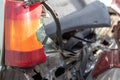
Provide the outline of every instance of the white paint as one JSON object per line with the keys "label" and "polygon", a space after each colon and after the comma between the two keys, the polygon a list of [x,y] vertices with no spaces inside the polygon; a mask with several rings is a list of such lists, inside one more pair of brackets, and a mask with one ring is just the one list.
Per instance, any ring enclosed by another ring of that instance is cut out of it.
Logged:
{"label": "white paint", "polygon": [[98,0],[100,1],[105,4],[105,5],[109,7],[110,5],[111,7],[112,0]]}
{"label": "white paint", "polygon": [[89,4],[97,0],[84,0],[86,4]]}
{"label": "white paint", "polygon": [[0,63],[1,65],[1,61],[2,51],[3,41],[3,37],[4,25],[4,0],[0,0]]}

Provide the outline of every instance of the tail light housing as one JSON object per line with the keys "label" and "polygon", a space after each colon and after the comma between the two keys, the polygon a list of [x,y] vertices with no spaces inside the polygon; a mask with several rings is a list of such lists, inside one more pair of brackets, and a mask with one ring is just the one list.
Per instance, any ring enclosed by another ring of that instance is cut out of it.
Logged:
{"label": "tail light housing", "polygon": [[42,63],[46,61],[46,55],[45,55],[43,47],[41,42],[38,41],[36,36],[36,32],[40,26],[40,20],[42,9],[42,5],[41,3],[37,3],[33,5],[26,7],[24,6],[24,2],[22,1],[6,0],[5,5],[5,27],[4,25],[5,29],[5,64],[9,66],[24,67],[32,67],[38,64]]}

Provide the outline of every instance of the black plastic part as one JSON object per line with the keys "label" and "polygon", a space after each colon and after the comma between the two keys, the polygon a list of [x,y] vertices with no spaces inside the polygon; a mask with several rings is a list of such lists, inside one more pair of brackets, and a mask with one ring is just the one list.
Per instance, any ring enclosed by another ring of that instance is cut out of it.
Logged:
{"label": "black plastic part", "polygon": [[75,36],[82,38],[84,38],[90,34],[92,30],[89,28],[87,29],[86,29],[75,34]]}
{"label": "black plastic part", "polygon": [[91,32],[92,31],[89,27],[88,29],[86,29],[82,31],[77,33],[72,37],[70,38],[66,44],[65,43],[64,49],[69,50],[73,51],[71,50],[75,51],[73,50],[77,50],[81,49],[84,45],[83,46],[82,41],[86,41],[84,40],[86,36],[88,36]]}
{"label": "black plastic part", "polygon": [[31,77],[35,80],[42,80],[42,77],[40,73],[38,73],[35,75]]}
{"label": "black plastic part", "polygon": [[60,67],[56,70],[55,75],[55,77],[58,77],[65,73],[65,68],[61,67]]}

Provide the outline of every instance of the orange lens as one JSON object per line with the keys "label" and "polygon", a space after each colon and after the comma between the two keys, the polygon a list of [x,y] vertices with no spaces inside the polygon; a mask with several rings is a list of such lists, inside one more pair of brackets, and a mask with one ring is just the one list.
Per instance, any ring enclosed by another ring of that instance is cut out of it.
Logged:
{"label": "orange lens", "polygon": [[21,1],[6,1],[5,8],[5,59],[6,65],[12,66],[25,67],[31,67],[46,61],[46,58],[43,47],[41,42],[38,42],[36,35],[36,32],[40,26],[40,18],[42,9],[42,5],[39,3],[37,3],[26,8],[25,6],[24,8],[24,3]]}

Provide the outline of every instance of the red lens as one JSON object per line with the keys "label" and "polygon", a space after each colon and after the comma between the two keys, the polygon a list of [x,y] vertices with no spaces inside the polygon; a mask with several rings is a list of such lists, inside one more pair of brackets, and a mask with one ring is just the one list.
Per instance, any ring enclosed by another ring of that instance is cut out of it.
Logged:
{"label": "red lens", "polygon": [[38,42],[36,35],[36,32],[40,26],[40,20],[42,9],[42,5],[39,3],[37,3],[26,8],[25,6],[24,8],[24,2],[22,1],[11,1],[7,0],[5,6],[5,61],[6,65],[12,66],[23,67],[31,67],[46,61],[46,58],[43,47],[41,42]]}

